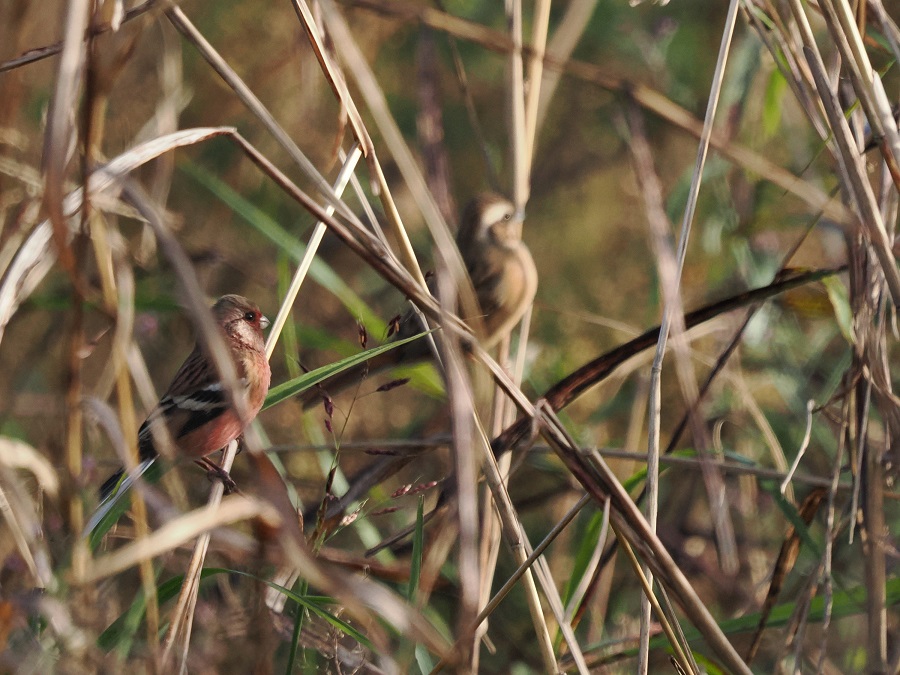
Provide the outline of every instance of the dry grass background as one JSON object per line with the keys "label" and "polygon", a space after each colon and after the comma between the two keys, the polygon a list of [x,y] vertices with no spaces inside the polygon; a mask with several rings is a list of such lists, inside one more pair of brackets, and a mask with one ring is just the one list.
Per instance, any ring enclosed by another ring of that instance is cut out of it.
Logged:
{"label": "dry grass background", "polygon": [[[892,392],[900,280],[893,258],[900,141],[890,107],[898,95],[896,7],[825,0],[818,5],[758,2],[652,4],[371,0],[195,3],[4,0],[0,8],[0,666],[3,672],[482,672],[899,672],[896,461],[899,406]],[[286,319],[272,357],[273,383],[306,388],[302,373],[359,354],[359,324],[373,347],[409,298],[443,327],[448,379],[429,364],[374,377],[334,397],[335,416],[293,394],[263,410],[232,470],[242,493],[224,498],[193,466],[177,465],[158,486],[139,485],[132,508],[94,549],[81,534],[102,479],[123,461],[141,420],[208,322],[203,306],[233,291]],[[525,234],[541,278],[530,321],[495,360],[467,342],[466,330],[422,290],[420,272],[452,258],[450,238],[459,204],[490,187],[528,207]],[[328,187],[356,142],[364,151],[342,204]],[[318,219],[324,236],[303,286],[290,283]],[[301,573],[291,593],[266,585],[292,567]],[[411,383],[379,394],[377,385],[408,374]],[[491,521],[497,499],[502,527]]]}

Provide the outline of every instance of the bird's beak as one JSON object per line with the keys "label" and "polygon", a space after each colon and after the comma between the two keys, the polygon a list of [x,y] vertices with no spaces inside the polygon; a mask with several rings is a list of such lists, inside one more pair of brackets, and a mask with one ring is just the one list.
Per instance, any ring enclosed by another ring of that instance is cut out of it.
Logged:
{"label": "bird's beak", "polygon": [[260,325],[263,330],[264,330],[269,327],[270,322],[268,318],[263,315],[263,316],[260,317]]}
{"label": "bird's beak", "polygon": [[526,215],[524,208],[518,208],[513,215],[513,218],[518,222],[524,222]]}

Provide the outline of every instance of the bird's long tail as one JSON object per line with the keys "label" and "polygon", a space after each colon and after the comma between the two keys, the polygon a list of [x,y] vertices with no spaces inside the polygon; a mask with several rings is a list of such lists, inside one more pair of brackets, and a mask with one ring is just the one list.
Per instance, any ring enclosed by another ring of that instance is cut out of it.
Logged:
{"label": "bird's long tail", "polygon": [[126,474],[125,469],[120,469],[107,479],[100,488],[101,503],[88,522],[85,528],[84,536],[88,536],[120,502],[128,493],[132,485],[146,473],[156,461],[158,455],[154,455],[142,460],[133,471]]}

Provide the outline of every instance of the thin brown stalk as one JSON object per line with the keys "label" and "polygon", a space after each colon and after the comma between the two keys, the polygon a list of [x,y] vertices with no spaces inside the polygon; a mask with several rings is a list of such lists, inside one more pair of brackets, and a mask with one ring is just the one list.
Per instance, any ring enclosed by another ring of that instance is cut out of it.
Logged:
{"label": "thin brown stalk", "polygon": [[281,146],[314,184],[316,188],[335,208],[340,215],[361,226],[356,216],[333,192],[329,184],[269,111],[252,91],[193,24],[178,6],[174,6],[166,11],[166,16],[185,38],[194,46],[213,69],[232,89],[239,98],[267,129]]}
{"label": "thin brown stalk", "polygon": [[[482,491],[483,499],[480,557],[480,570],[479,607],[484,607],[489,602],[501,543],[500,515],[493,503],[492,491],[489,485],[485,485]],[[497,388],[494,388],[491,417],[491,437],[497,436],[506,424],[505,411],[514,412],[508,401]],[[472,651],[471,670],[476,673],[479,669],[480,652],[479,645],[488,631],[489,623],[486,619],[476,625],[472,635],[475,644]],[[498,361],[502,364],[507,362],[509,349],[509,336],[505,336],[497,346]],[[508,480],[511,461],[511,457],[505,456],[500,458],[498,465],[501,478],[504,482]]]}
{"label": "thin brown stalk", "polygon": [[[663,206],[661,188],[653,166],[653,162],[640,117],[632,104],[628,112],[628,128],[635,172],[642,191],[651,232],[651,243],[657,263],[665,306],[659,341],[651,373],[647,479],[645,488],[648,523],[655,529],[658,510],[659,438],[661,408],[661,373],[670,323],[679,379],[690,411],[695,444],[704,458],[707,444],[704,431],[697,417],[699,413],[695,403],[700,398],[684,337],[685,327],[679,292],[680,279],[699,181],[705,159],[705,144],[701,143],[689,205],[684,217],[677,261],[668,243],[670,228]],[[734,534],[725,506],[724,486],[719,473],[706,462],[702,463],[710,502],[710,512],[715,523],[722,567],[729,574],[737,570]],[[650,611],[651,599],[647,594],[642,598],[641,635],[638,670],[643,673],[649,672]],[[711,127],[718,91],[714,85],[706,120]],[[723,69],[728,42],[723,39],[719,68]],[[737,3],[732,3],[731,12],[736,14]],[[733,28],[734,15],[728,25]]]}
{"label": "thin brown stalk", "polygon": [[[524,575],[528,573],[537,560],[543,555],[546,549],[572,521],[591,499],[585,494],[552,529],[540,543],[507,579],[501,587],[486,604],[475,620],[476,624],[480,625],[486,622],[488,618]],[[437,664],[432,673],[438,672],[446,665],[442,662]]]}
{"label": "thin brown stalk", "polygon": [[305,31],[321,68],[337,98],[346,111],[356,140],[360,146],[365,157],[372,157],[374,153],[374,147],[355,104],[347,89],[343,75],[330,58],[312,14],[305,0],[291,0],[301,24]]}
{"label": "thin brown stalk", "polygon": [[173,550],[215,528],[257,517],[272,521],[277,518],[271,507],[257,500],[248,498],[242,495],[232,495],[215,509],[200,508],[171,520],[150,534],[147,538],[136,540],[109,553],[94,559],[90,568],[79,583],[92,583],[112,576],[137,565],[143,560],[152,559]]}
{"label": "thin brown stalk", "polygon": [[[91,241],[93,245],[101,282],[101,289],[106,310],[116,318],[113,353],[111,363],[111,375],[114,380],[119,413],[119,424],[123,438],[128,439],[128,453],[136,464],[138,455],[136,443],[138,435],[138,426],[135,419],[131,383],[127,366],[126,351],[134,323],[134,292],[133,277],[128,266],[119,261],[114,262],[109,240],[107,226],[100,213],[94,213],[91,219]],[[141,562],[140,571],[142,587],[146,601],[146,617],[147,639],[155,658],[159,642],[158,638],[160,621],[155,578],[152,563],[149,559]],[[136,539],[142,539],[149,535],[146,505],[137,490],[132,505]]]}
{"label": "thin brown stalk", "polygon": [[444,134],[444,122],[440,81],[439,62],[434,33],[423,27],[419,35],[416,52],[416,91],[418,106],[416,117],[417,137],[427,182],[430,190],[441,213],[447,223],[457,223],[458,209],[453,193],[448,150]]}
{"label": "thin brown stalk", "polygon": [[[475,432],[473,414],[474,398],[470,382],[463,363],[461,345],[454,335],[439,341],[450,408],[450,419],[455,475],[455,498],[451,511],[455,513],[458,536],[458,562],[460,589],[460,603],[458,608],[456,636],[461,637],[459,659],[460,663],[469,664],[472,660],[471,650],[477,649],[469,633],[478,609],[479,572],[477,542],[478,534],[478,494],[477,485],[480,463],[475,453]],[[448,275],[439,268],[437,281],[440,297],[453,297],[455,288]]]}
{"label": "thin brown stalk", "polygon": [[[836,499],[840,483],[840,476],[844,460],[845,444],[847,437],[845,424],[838,432],[838,444],[832,466],[831,483],[828,487],[828,496],[825,527],[825,544],[821,566],[822,571],[821,580],[823,590],[824,606],[822,625],[822,632],[821,653],[817,670],[821,671],[826,652],[825,648],[828,637],[832,618],[833,600],[833,569],[834,543],[837,537],[836,514]],[[846,411],[850,401],[846,398],[843,404],[844,410],[843,420],[847,419]]]}
{"label": "thin brown stalk", "polygon": [[[65,41],[31,49],[16,58],[0,63],[0,73],[2,73],[35,63],[63,52]],[[146,13],[158,4],[158,0],[147,0],[143,3],[125,11],[120,25],[133,20]],[[113,29],[111,22],[92,23],[84,36],[85,40],[101,35]]]}
{"label": "thin brown stalk", "polygon": [[[647,477],[645,483],[645,508],[649,526],[655,531],[658,517],[661,395],[662,360],[666,350],[667,330],[667,319],[670,315],[670,306],[678,315],[680,308],[677,286],[679,274],[673,252],[668,244],[670,228],[662,203],[662,193],[641,119],[633,103],[627,109],[627,129],[634,170],[644,199],[645,209],[650,231],[651,244],[656,260],[666,305],[658,343],[649,379]],[[652,594],[646,591],[641,599],[640,643],[637,668],[639,673],[647,674],[649,666],[649,648]],[[652,573],[647,569],[640,571],[642,579],[645,575],[648,591],[653,582]],[[676,320],[676,333],[683,330],[683,318],[681,327]],[[666,292],[667,287],[674,290]]]}
{"label": "thin brown stalk", "polygon": [[[370,109],[378,121],[380,129],[385,136],[388,147],[394,149],[396,159],[404,166],[405,161],[412,161],[403,154],[405,148],[398,130],[393,129],[392,119],[382,92],[370,69],[363,58],[342,17],[330,3],[320,4],[330,31],[335,34],[335,43],[339,46]],[[399,256],[411,274],[424,286],[424,277],[393,197],[374,149],[370,149],[367,154],[379,196],[392,232],[400,244]],[[301,0],[295,0],[298,13],[308,34],[312,36],[318,35],[318,28],[312,23],[308,8],[304,14],[298,10],[306,4]],[[343,86],[341,97],[342,102],[355,108],[355,104],[346,89],[342,74],[337,81]],[[326,56],[325,51],[316,51],[328,69],[339,72]],[[403,160],[397,158],[398,150]],[[404,147],[399,149],[398,142]]]}
{"label": "thin brown stalk", "polygon": [[896,186],[900,186],[900,135],[882,84],[880,78],[874,70],[863,45],[861,37],[847,3],[824,0],[821,4],[822,14],[849,74],[849,79],[865,113],[875,137],[883,140],[879,144],[884,159]]}
{"label": "thin brown stalk", "polygon": [[866,177],[864,166],[839,103],[825,72],[824,65],[805,15],[797,0],[792,0],[791,6],[798,23],[803,29],[804,53],[814,78],[819,96],[825,108],[827,117],[833,133],[833,141],[836,146],[835,158],[843,168],[842,174],[849,180],[848,190],[853,194],[858,215],[857,226],[865,232],[878,259],[895,307],[900,301],[900,277],[886,232],[871,186]]}
{"label": "thin brown stalk", "polygon": [[[798,52],[797,41],[791,38],[791,30],[786,26],[779,13],[770,3],[766,2],[765,12],[752,6],[745,6],[746,14],[757,35],[768,50],[774,63],[782,73],[785,81],[802,107],[812,125],[821,139],[827,139],[828,133],[823,118],[823,112],[815,94],[811,76],[804,60]],[[763,16],[775,25],[776,30],[770,30],[761,20]]]}
{"label": "thin brown stalk", "polygon": [[[449,256],[449,268],[455,279],[464,277],[462,263],[458,256],[454,258],[450,252],[455,249],[449,230],[428,190],[427,185],[391,113],[382,90],[359,48],[343,17],[331,1],[327,0],[322,3],[324,18],[329,30],[334,36],[340,55],[359,89],[380,131],[410,190],[435,242],[437,254]],[[408,269],[424,288],[424,279],[398,214],[379,163],[376,163],[377,175],[383,201],[389,199],[384,208],[389,215],[388,221],[394,228],[394,232],[401,244],[401,256]],[[463,309],[474,307],[472,295],[468,301],[463,293]]]}
{"label": "thin brown stalk", "polygon": [[40,535],[41,530],[39,515],[32,495],[25,490],[21,482],[16,479],[20,472],[25,472],[34,479],[42,494],[55,499],[59,494],[59,478],[53,466],[45,456],[33,447],[22,441],[0,435],[0,509],[7,531],[14,541],[17,550],[28,571],[36,588],[50,588],[54,581],[50,555],[46,541]]}
{"label": "thin brown stalk", "polygon": [[[851,224],[855,217],[840,201],[833,198],[811,183],[793,174],[764,156],[730,140],[719,133],[713,133],[709,139],[710,146],[731,162],[751,173],[762,177],[803,201],[814,211],[823,211],[826,216],[840,224]],[[602,89],[615,93],[628,93],[644,108],[697,138],[704,134],[704,125],[686,109],[651,87],[611,75],[603,68],[592,63],[575,60],[560,62],[548,55],[544,59],[544,68],[549,71],[564,73],[569,76],[595,85]],[[437,30],[441,30],[462,39],[467,39],[499,53],[505,53],[512,49],[512,43],[505,33],[426,7],[396,0],[353,0],[352,4],[381,13],[421,22]],[[591,16],[585,6],[586,20]],[[547,54],[553,52],[552,42]],[[545,91],[550,91],[552,87],[546,86]]]}
{"label": "thin brown stalk", "polygon": [[512,46],[508,53],[508,112],[512,177],[512,199],[517,209],[523,210],[527,203],[530,191],[530,171],[527,163],[529,142],[526,136],[525,115],[524,73],[522,55],[523,40],[522,35],[522,7],[521,0],[505,0],[508,28]]}
{"label": "thin brown stalk", "polygon": [[44,162],[43,171],[45,175],[44,205],[52,227],[53,236],[62,266],[77,284],[74,255],[68,245],[68,231],[64,209],[64,181],[71,153],[77,138],[75,123],[77,100],[82,86],[87,49],[83,37],[88,24],[91,3],[87,0],[74,0],[68,4],[64,27],[65,32],[54,94],[51,103],[44,142]]}
{"label": "thin brown stalk", "polygon": [[[526,535],[517,516],[508,493],[504,476],[499,465],[489,450],[489,443],[482,430],[482,442],[485,449],[485,458],[483,462],[483,471],[497,509],[501,533],[507,544],[512,549],[514,561],[522,567],[528,556],[525,545]],[[532,569],[528,568],[522,580],[529,610],[546,672],[556,672],[556,661],[548,628],[544,618],[533,575]],[[546,588],[547,593],[551,592],[551,588]]]}
{"label": "thin brown stalk", "polygon": [[[172,658],[177,658],[179,673],[186,673],[192,625],[199,591],[200,577],[210,542],[210,532],[206,531],[197,539],[189,565],[185,571],[181,588],[174,608],[170,618],[170,623],[164,639],[164,648],[161,660],[164,669],[169,670]],[[217,482],[212,485],[206,507],[209,512],[214,512],[220,507],[224,493],[224,483]],[[237,450],[238,442],[232,442],[224,449],[221,466],[224,471],[230,472]],[[172,651],[180,646],[177,655]]]}
{"label": "thin brown stalk", "polygon": [[[326,230],[325,224],[320,221],[316,224],[307,244],[306,251],[292,278],[290,286],[273,323],[266,342],[266,357],[271,360],[275,347],[299,292],[302,284],[317,252]],[[343,165],[334,185],[335,194],[341,197],[354,170],[360,157],[361,151],[358,145],[354,145]],[[332,216],[335,210],[332,205],[328,205],[325,211]]]}
{"label": "thin brown stalk", "polygon": [[530,47],[531,51],[528,56],[528,90],[525,100],[524,123],[525,127],[524,134],[527,143],[524,161],[525,166],[530,170],[533,160],[538,128],[538,111],[541,100],[544,56],[546,48],[551,4],[551,0],[540,0],[535,3],[534,17]]}
{"label": "thin brown stalk", "polygon": [[548,67],[547,72],[543,73],[540,96],[537,106],[535,121],[535,129],[540,130],[549,109],[549,105],[558,87],[563,70],[559,68],[548,68],[549,61],[564,65],[569,61],[574,50],[584,33],[597,5],[597,0],[573,0],[567,4],[565,11],[555,30],[546,52],[544,67]]}
{"label": "thin brown stalk", "polygon": [[750,670],[724,635],[716,622],[638,509],[600,456],[595,453],[584,454],[578,450],[547,404],[542,403],[536,412],[542,434],[577,479],[598,503],[603,503],[608,496],[613,503],[612,520],[617,526],[621,536],[626,536],[631,546],[638,550],[661,582],[669,586],[682,608],[727,668],[734,672],[749,675]]}
{"label": "thin brown stalk", "polygon": [[[18,251],[0,285],[0,341],[6,327],[21,303],[30,296],[51,269],[56,259],[56,248],[52,245],[52,226],[48,218],[34,228]],[[131,148],[91,173],[87,181],[87,191],[96,201],[101,195],[118,192],[123,177],[164,153],[176,148],[200,142],[233,131],[226,127],[186,129],[147,141]],[[79,228],[75,216],[82,207],[84,189],[78,188],[66,194],[63,206],[71,236]]]}
{"label": "thin brown stalk", "polygon": [[646,575],[627,540],[621,537],[615,525],[611,526],[622,543],[622,547],[635,575],[638,579],[644,591],[643,596],[651,606],[658,619],[663,630],[675,654],[675,658],[679,664],[681,670],[686,673],[699,674],[699,670],[687,658],[684,647],[674,633],[672,626],[666,614],[663,610],[653,592],[652,585],[652,577]]}

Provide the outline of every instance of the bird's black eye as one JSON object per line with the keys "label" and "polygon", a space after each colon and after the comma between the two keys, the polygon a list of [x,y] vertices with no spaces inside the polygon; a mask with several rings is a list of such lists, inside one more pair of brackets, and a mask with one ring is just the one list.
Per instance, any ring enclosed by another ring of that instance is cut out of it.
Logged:
{"label": "bird's black eye", "polygon": [[504,221],[508,221],[511,219],[512,215],[513,214],[507,213],[503,216]]}
{"label": "bird's black eye", "polygon": [[257,313],[254,311],[249,311],[245,313],[244,318],[247,321],[252,323],[253,322],[257,319]]}

